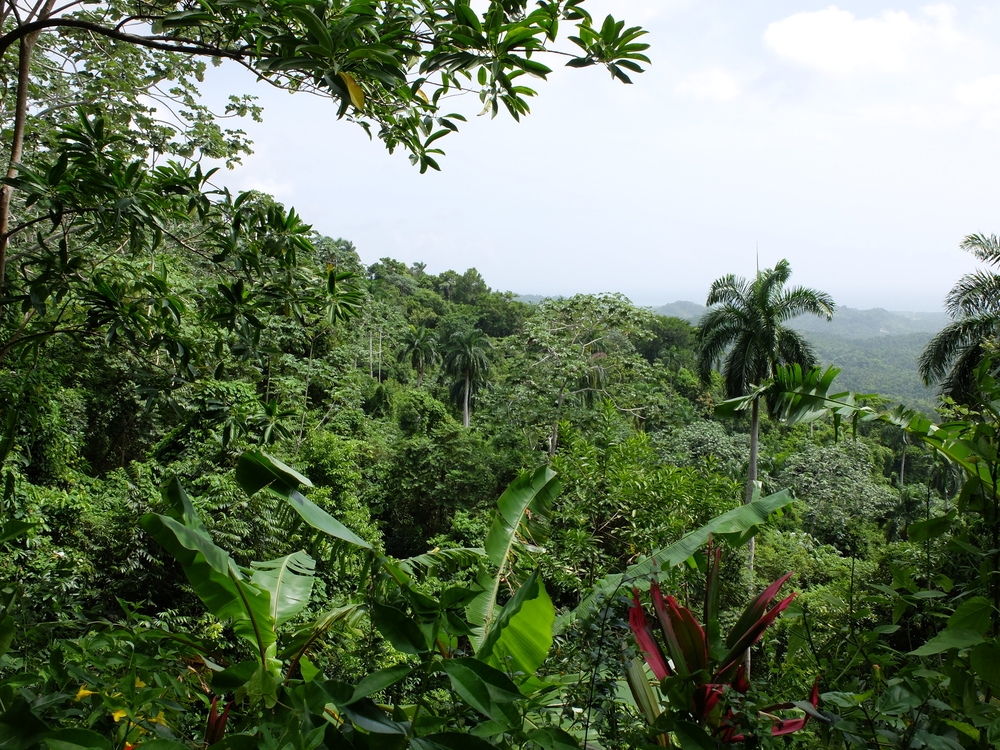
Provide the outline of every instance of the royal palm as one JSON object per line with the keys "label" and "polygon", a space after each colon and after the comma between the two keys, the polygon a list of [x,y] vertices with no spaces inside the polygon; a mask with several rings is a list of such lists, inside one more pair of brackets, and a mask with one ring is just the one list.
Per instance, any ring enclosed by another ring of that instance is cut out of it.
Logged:
{"label": "royal palm", "polygon": [[[701,319],[699,326],[699,369],[703,381],[708,382],[713,368],[721,361],[726,397],[731,398],[747,395],[764,381],[774,377],[778,367],[797,363],[805,369],[815,365],[817,359],[803,335],[783,324],[802,314],[811,314],[831,318],[836,304],[826,292],[800,287],[786,287],[791,271],[788,261],[782,259],[771,269],[762,270],[751,280],[730,275],[718,279],[712,284],[706,303],[710,308]],[[752,400],[749,468],[745,502],[750,502],[757,477],[757,464],[760,394]]]}
{"label": "royal palm", "polygon": [[470,427],[470,399],[472,390],[482,383],[488,374],[490,365],[489,356],[492,345],[480,329],[470,328],[456,331],[447,339],[444,355],[445,369],[456,379],[453,390],[460,399],[463,410],[463,426]]}

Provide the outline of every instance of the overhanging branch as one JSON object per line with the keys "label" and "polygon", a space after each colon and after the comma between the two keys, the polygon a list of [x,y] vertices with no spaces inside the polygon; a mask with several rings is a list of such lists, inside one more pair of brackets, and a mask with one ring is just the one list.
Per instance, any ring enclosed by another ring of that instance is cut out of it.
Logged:
{"label": "overhanging branch", "polygon": [[78,28],[116,40],[149,48],[172,52],[178,52],[195,55],[210,56],[238,60],[242,60],[245,55],[243,51],[224,49],[188,41],[184,42],[172,43],[126,33],[91,22],[77,19],[59,17],[47,19],[26,24],[17,28],[0,38],[0,58],[4,55],[10,46],[16,41],[31,34],[50,28]]}

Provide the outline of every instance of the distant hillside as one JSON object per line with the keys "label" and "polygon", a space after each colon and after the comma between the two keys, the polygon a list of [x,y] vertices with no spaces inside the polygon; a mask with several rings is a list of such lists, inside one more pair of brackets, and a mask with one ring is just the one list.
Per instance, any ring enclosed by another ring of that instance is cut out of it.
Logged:
{"label": "distant hillside", "polygon": [[659,315],[680,318],[696,324],[706,310],[705,306],[695,303],[687,301],[679,301],[672,303],[666,304],[658,308],[654,308],[654,312]]}
{"label": "distant hillside", "polygon": [[[863,310],[840,306],[831,321],[812,316],[803,316],[791,321],[791,327],[806,333],[818,332],[848,338],[869,338],[917,333],[933,334],[942,329],[949,320],[946,314],[934,312],[893,312],[880,308]],[[657,314],[684,319],[696,324],[706,310],[705,306],[686,301],[679,301],[653,309]]]}
{"label": "distant hillside", "polygon": [[[837,380],[840,389],[864,393],[875,393],[928,413],[934,409],[936,389],[923,386],[917,372],[917,361],[922,350],[933,335],[947,324],[949,318],[943,313],[892,312],[879,308],[864,310],[843,307],[838,308],[831,322],[812,316],[804,316],[791,321],[791,326],[805,334],[814,347],[823,366],[836,366],[842,370]],[[658,314],[682,318],[696,324],[705,311],[705,307],[692,302],[682,301],[665,305],[654,310]]]}
{"label": "distant hillside", "polygon": [[815,316],[802,316],[792,321],[790,325],[796,329],[809,334],[820,332],[826,334],[849,338],[872,338],[919,333],[933,334],[940,330],[948,323],[949,319],[945,313],[926,313],[892,312],[879,308],[862,310],[845,307],[837,309],[831,322]]}
{"label": "distant hillside", "polygon": [[928,414],[932,414],[936,401],[936,388],[924,386],[917,372],[917,360],[933,333],[910,333],[867,338],[845,337],[823,332],[804,332],[818,355],[821,366],[834,366],[841,369],[836,382],[838,391],[850,390],[859,393],[877,393],[893,401],[899,402]]}
{"label": "distant hillside", "polygon": [[552,299],[551,297],[540,295],[529,295],[515,294],[515,300],[530,304],[537,304],[547,299]]}

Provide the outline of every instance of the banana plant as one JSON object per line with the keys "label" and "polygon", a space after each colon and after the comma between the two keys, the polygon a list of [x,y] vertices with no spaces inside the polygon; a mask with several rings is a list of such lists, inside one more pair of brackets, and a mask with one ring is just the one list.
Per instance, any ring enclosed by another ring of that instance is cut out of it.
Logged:
{"label": "banana plant", "polygon": [[[552,505],[562,486],[552,468],[544,466],[515,479],[499,499],[485,543],[485,552],[496,572],[482,574],[478,581],[483,591],[468,608],[469,620],[480,628],[473,638],[477,658],[498,667],[502,665],[526,678],[534,674],[545,658],[552,643],[555,610],[534,564],[534,555],[540,552],[547,536],[545,522]],[[515,593],[501,609],[497,602],[503,583],[512,579],[520,583]],[[524,569],[532,570],[525,579]]]}
{"label": "banana plant", "polygon": [[[279,654],[279,629],[298,616],[309,602],[315,577],[315,560],[302,550],[273,560],[254,562],[247,568],[240,567],[225,550],[216,545],[179,481],[175,478],[162,490],[168,509],[166,514],[148,513],[140,519],[141,526],[180,563],[195,593],[214,616],[231,622],[234,632],[254,649],[255,667],[244,665],[236,673],[247,676],[245,692],[252,699],[262,699],[269,705],[275,705],[279,684],[296,670],[309,670],[308,651],[335,622],[350,616],[352,608],[341,608],[324,613],[299,630]],[[300,493],[297,486],[310,484],[307,479],[270,456],[250,451],[241,458],[236,473],[237,482],[250,494],[266,488],[285,500],[314,528],[358,546],[371,549],[369,545]]]}
{"label": "banana plant", "polygon": [[[641,604],[639,590],[635,589],[629,612],[629,624],[636,643],[655,679],[664,698],[663,706],[657,701],[638,658],[626,669],[626,679],[638,706],[658,733],[657,744],[670,747],[670,732],[675,733],[679,747],[711,748],[717,743],[743,742],[746,738],[742,708],[743,699],[750,686],[744,671],[743,656],[795,597],[794,593],[775,603],[780,590],[793,574],[789,573],[776,580],[750,602],[724,639],[721,634],[718,603],[721,548],[710,543],[708,547],[704,609],[702,621],[672,596],[664,596],[656,579],[651,581],[649,590],[654,612],[652,622]],[[807,712],[805,718],[775,719],[772,736],[785,735],[802,728],[811,714]],[[768,707],[762,711],[768,715],[776,710],[796,705],[791,703]],[[814,689],[811,703],[814,714],[819,691]],[[655,635],[653,622],[659,625],[660,636]]]}

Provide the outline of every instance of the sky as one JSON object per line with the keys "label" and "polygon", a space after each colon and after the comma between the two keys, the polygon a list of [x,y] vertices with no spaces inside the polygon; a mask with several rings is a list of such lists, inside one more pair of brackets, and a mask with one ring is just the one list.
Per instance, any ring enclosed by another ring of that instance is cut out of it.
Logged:
{"label": "sky", "polygon": [[525,294],[623,293],[636,304],[654,306],[680,300],[703,303],[712,280],[729,273],[747,277],[785,257],[794,269],[790,283],[826,290],[840,306],[938,312],[951,284],[980,264],[958,247],[965,235],[1000,233],[996,168],[1000,157],[1000,3],[818,2],[691,0],[587,0],[585,7],[598,19],[607,13],[647,29],[652,65],[629,86],[613,80],[604,68],[566,69],[555,59],[549,81],[538,81],[530,115],[517,124],[508,117],[478,117],[478,99],[454,104],[471,115],[467,126],[442,140],[442,172],[420,175],[400,150],[392,155],[355,125],[336,120],[334,104],[314,96],[276,91],[235,67],[210,71],[203,89],[209,100],[230,93],[255,93],[264,107],[263,124],[243,123],[256,153],[216,180],[235,190],[262,189],[295,210],[321,234],[349,239],[368,265],[383,257],[426,263],[428,273],[477,268],[491,288]]}

